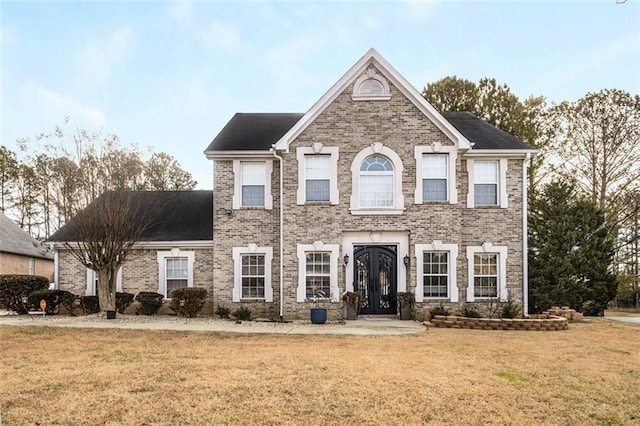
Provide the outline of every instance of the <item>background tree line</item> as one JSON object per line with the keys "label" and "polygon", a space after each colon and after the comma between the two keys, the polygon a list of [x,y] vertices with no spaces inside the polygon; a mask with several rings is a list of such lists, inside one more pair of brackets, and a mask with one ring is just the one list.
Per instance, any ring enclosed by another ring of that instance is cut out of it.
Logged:
{"label": "background tree line", "polygon": [[33,139],[23,138],[18,140],[19,147],[27,154],[23,159],[18,159],[18,155],[5,146],[0,146],[0,210],[13,219],[28,233],[38,239],[45,239],[67,222],[79,211],[107,190],[186,190],[195,188],[196,184],[191,174],[183,169],[174,157],[166,153],[144,153],[134,145],[124,146],[116,135],[82,129],[68,130],[71,121],[67,118],[63,127],[57,126],[52,133],[41,133]]}
{"label": "background tree line", "polygon": [[425,86],[423,96],[440,111],[468,111],[504,130],[515,135],[539,151],[532,161],[529,172],[529,254],[530,312],[538,312],[554,305],[563,305],[594,314],[600,313],[611,299],[620,306],[640,308],[639,249],[640,225],[640,97],[620,90],[607,89],[587,94],[577,101],[548,105],[543,96],[532,96],[521,101],[506,84],[500,85],[495,79],[483,78],[477,83],[454,76],[449,76]]}

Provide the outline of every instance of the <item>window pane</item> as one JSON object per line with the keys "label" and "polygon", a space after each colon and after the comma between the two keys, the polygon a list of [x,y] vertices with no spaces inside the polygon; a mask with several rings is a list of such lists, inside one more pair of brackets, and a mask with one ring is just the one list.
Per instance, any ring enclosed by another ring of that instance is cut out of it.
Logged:
{"label": "window pane", "polygon": [[249,186],[243,185],[242,188],[242,207],[260,207],[264,206],[264,186],[260,185]]}
{"label": "window pane", "polygon": [[423,178],[437,178],[446,179],[448,174],[447,175],[448,163],[448,155],[437,155],[429,154],[423,156]]}
{"label": "window pane", "polygon": [[474,196],[476,205],[497,205],[497,184],[474,184]]}
{"label": "window pane", "polygon": [[360,169],[361,171],[378,172],[386,171],[391,172],[393,171],[393,167],[390,161],[384,157],[380,156],[371,156],[364,160],[362,164]]}
{"label": "window pane", "polygon": [[498,184],[498,161],[476,161],[474,167],[475,183],[487,183]]}
{"label": "window pane", "polygon": [[393,189],[393,175],[363,175],[360,179],[360,205],[363,207],[392,207],[394,198]]}
{"label": "window pane", "polygon": [[242,298],[264,298],[265,266],[265,256],[261,254],[249,254],[241,256],[242,271],[242,275],[241,279],[242,283]]}
{"label": "window pane", "polygon": [[358,95],[380,95],[384,94],[384,87],[380,82],[376,80],[371,78],[362,82],[358,89]]}
{"label": "window pane", "polygon": [[306,180],[306,201],[330,201],[330,182],[327,178],[327,180]]}
{"label": "window pane", "polygon": [[306,179],[330,179],[330,155],[305,155],[305,173]]}
{"label": "window pane", "polygon": [[448,252],[423,252],[423,283],[424,287],[423,291],[425,297],[437,297],[444,298],[448,297]]}
{"label": "window pane", "polygon": [[497,266],[498,254],[493,253],[474,254],[474,297],[497,297]]}
{"label": "window pane", "polygon": [[446,179],[423,179],[423,201],[447,201],[447,184]]}
{"label": "window pane", "polygon": [[266,166],[264,162],[242,162],[241,165],[242,181],[242,185],[264,185],[265,182]]}
{"label": "window pane", "polygon": [[330,297],[330,253],[325,252],[306,253],[306,297],[311,299],[315,295],[322,297]]}

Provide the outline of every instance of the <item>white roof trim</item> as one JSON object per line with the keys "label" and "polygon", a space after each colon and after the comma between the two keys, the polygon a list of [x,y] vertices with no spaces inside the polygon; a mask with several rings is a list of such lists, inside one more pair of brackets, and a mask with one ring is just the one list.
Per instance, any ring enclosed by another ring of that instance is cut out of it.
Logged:
{"label": "white roof trim", "polygon": [[[177,240],[175,241],[142,241],[134,243],[133,249],[152,248],[169,248],[173,247],[188,248],[211,248],[215,246],[213,240]],[[56,242],[51,244],[57,250],[65,249],[65,242]],[[78,244],[77,242],[68,242],[69,245]]]}
{"label": "white roof trim", "polygon": [[463,158],[483,157],[490,158],[524,158],[528,155],[535,156],[538,152],[538,150],[532,149],[517,149],[513,150],[503,149],[485,149],[481,150],[477,149],[473,149],[463,154]]}
{"label": "white roof trim", "polygon": [[206,158],[214,160],[217,159],[226,159],[249,158],[273,158],[272,150],[229,150],[227,151],[205,151]]}
{"label": "white roof trim", "polygon": [[398,90],[404,95],[420,110],[460,149],[471,149],[471,143],[452,125],[401,75],[372,47],[368,52],[347,71],[305,114],[286,134],[281,137],[275,145],[277,150],[284,150],[288,152],[290,143],[305,130],[309,124],[314,121],[321,112],[336,99],[339,94],[372,64],[387,78],[391,81]]}

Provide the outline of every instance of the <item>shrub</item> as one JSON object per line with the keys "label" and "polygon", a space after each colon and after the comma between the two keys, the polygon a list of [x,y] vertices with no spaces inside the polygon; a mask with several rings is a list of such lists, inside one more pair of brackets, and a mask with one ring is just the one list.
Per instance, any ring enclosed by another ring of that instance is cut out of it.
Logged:
{"label": "shrub", "polygon": [[58,313],[60,305],[64,307],[69,311],[70,311],[76,296],[71,292],[60,290],[38,290],[33,292],[28,296],[29,304],[35,308],[39,308],[40,301],[44,300],[46,303],[45,313],[50,315]]}
{"label": "shrub", "polygon": [[440,305],[430,310],[429,315],[430,313],[430,317],[429,320],[433,319],[436,315],[441,315],[446,316],[450,315],[450,312],[444,307],[442,303]]}
{"label": "shrub", "polygon": [[228,319],[230,315],[231,311],[231,309],[225,306],[223,306],[217,305],[217,307],[215,311],[215,314],[219,316],[222,319]]}
{"label": "shrub", "polygon": [[506,303],[502,304],[500,317],[510,319],[518,318],[521,316],[521,312],[520,308],[517,304],[510,300],[509,299]]}
{"label": "shrub", "polygon": [[134,294],[125,292],[116,292],[116,309],[118,313],[123,314],[125,309],[133,302],[134,298]]}
{"label": "shrub", "polygon": [[482,316],[477,309],[476,305],[465,304],[462,308],[460,312],[460,315],[464,317],[473,318],[481,318]]}
{"label": "shrub", "polygon": [[[20,314],[27,314],[32,307],[27,298],[29,294],[33,293],[34,291],[47,289],[49,286],[49,281],[46,277],[27,275],[0,275],[0,305],[4,306],[8,309]],[[22,299],[27,299],[26,304]]]}
{"label": "shrub", "polygon": [[135,300],[140,303],[139,312],[145,315],[151,315],[155,314],[162,305],[163,300],[164,296],[161,294],[153,292],[140,292],[135,296]]}
{"label": "shrub", "polygon": [[402,307],[409,306],[413,306],[415,303],[415,297],[414,293],[408,292],[397,292],[396,296],[401,308]]}
{"label": "shrub", "polygon": [[236,319],[241,320],[250,320],[251,318],[251,310],[245,307],[240,307],[233,312],[233,315]]}
{"label": "shrub", "polygon": [[82,309],[85,314],[92,314],[100,312],[99,300],[98,296],[81,296],[81,305]]}
{"label": "shrub", "polygon": [[191,287],[193,288],[179,288],[172,290],[170,296],[172,300],[171,301],[170,308],[180,316],[193,318],[197,316],[201,311],[206,299],[207,294],[207,290],[203,288]]}

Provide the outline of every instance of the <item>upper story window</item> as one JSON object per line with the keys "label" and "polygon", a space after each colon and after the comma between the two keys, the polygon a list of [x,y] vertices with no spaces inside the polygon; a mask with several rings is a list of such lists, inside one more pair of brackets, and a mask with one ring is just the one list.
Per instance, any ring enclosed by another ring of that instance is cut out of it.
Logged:
{"label": "upper story window", "polygon": [[498,161],[475,161],[475,177],[474,185],[475,197],[475,206],[492,206],[498,204]]}
{"label": "upper story window", "polygon": [[416,188],[414,196],[416,204],[429,203],[442,203],[457,204],[456,172],[457,150],[455,146],[442,146],[442,144],[436,142],[428,146],[416,146],[414,156],[416,160]]}
{"label": "upper story window", "polygon": [[327,147],[320,143],[315,143],[310,147],[298,147],[296,151],[296,156],[298,163],[298,180],[297,205],[303,205],[307,203],[329,203],[337,206],[339,199],[338,191],[337,174],[338,147]]}
{"label": "upper story window", "polygon": [[360,168],[360,207],[392,207],[394,204],[394,171],[393,166],[387,158],[378,155],[374,155],[364,160]]}
{"label": "upper story window", "polygon": [[352,173],[351,213],[355,215],[370,214],[401,214],[404,210],[404,198],[402,192],[402,176],[403,166],[399,156],[381,143],[377,142],[359,152],[353,160],[351,169]]}
{"label": "upper story window", "polygon": [[273,164],[273,160],[257,161],[249,161],[233,160],[234,182],[233,209],[260,207],[267,209],[272,209],[273,203],[273,199],[271,193],[271,176]]}
{"label": "upper story window", "polygon": [[387,100],[391,98],[391,95],[389,85],[386,79],[372,66],[371,66],[354,82],[352,99],[358,101],[383,100]]}
{"label": "upper story window", "polygon": [[471,208],[478,207],[493,207],[508,208],[508,198],[506,185],[507,159],[493,160],[483,160],[467,159],[467,169],[469,177],[469,182],[467,198],[467,207]]}

